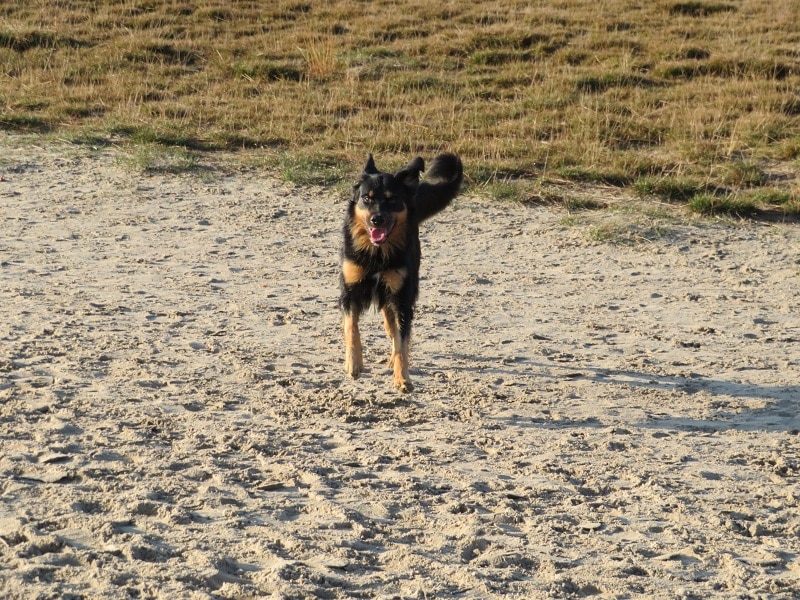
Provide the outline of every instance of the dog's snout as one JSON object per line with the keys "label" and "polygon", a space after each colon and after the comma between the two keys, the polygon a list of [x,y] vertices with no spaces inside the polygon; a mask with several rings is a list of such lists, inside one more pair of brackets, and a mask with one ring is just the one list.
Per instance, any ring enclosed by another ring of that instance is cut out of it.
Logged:
{"label": "dog's snout", "polygon": [[385,224],[386,220],[385,216],[379,213],[376,213],[371,215],[370,219],[370,223],[374,226],[379,227]]}

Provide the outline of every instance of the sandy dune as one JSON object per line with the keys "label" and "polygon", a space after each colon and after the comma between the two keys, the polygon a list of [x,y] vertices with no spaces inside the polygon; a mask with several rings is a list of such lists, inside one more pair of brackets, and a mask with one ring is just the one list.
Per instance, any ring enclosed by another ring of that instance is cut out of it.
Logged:
{"label": "sandy dune", "polygon": [[800,231],[797,225],[665,221],[661,235],[631,245],[592,241],[591,227],[620,215],[606,211],[571,220],[562,210],[505,206],[466,197],[424,228],[422,287],[412,353],[413,395],[396,394],[385,366],[389,348],[378,314],[362,319],[367,372],[357,383],[344,378],[337,297],[338,233],[344,204],[328,191],[288,186],[254,170],[218,169],[180,175],[138,175],[113,151],[24,146],[5,138],[0,164],[0,584],[2,598],[566,598],[795,598],[800,592]]}

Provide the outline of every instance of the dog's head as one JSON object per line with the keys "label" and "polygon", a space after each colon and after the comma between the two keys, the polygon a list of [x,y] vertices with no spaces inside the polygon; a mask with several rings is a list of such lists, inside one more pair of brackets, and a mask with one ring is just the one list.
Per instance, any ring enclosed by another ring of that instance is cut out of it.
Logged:
{"label": "dog's head", "polygon": [[407,218],[408,207],[419,185],[419,175],[424,169],[424,160],[418,156],[404,168],[393,174],[381,172],[376,167],[371,153],[360,180],[353,188],[352,211],[354,237],[362,238],[374,247],[380,246],[392,239],[393,232],[398,231]]}

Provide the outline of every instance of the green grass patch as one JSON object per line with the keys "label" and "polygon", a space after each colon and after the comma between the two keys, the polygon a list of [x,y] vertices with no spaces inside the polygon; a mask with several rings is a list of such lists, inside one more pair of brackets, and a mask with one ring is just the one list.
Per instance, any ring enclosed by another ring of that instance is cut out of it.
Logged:
{"label": "green grass patch", "polygon": [[600,210],[607,208],[608,204],[602,201],[587,197],[582,196],[568,195],[563,200],[563,206],[569,211],[577,211]]}
{"label": "green grass patch", "polygon": [[350,164],[323,155],[282,153],[276,156],[270,157],[267,162],[268,166],[276,169],[278,175],[283,179],[288,182],[300,185],[334,185],[354,179],[354,172]]}
{"label": "green grass patch", "polygon": [[798,201],[800,198],[797,194],[787,190],[771,188],[751,191],[750,196],[754,202],[760,205],[771,206],[785,206]]}
{"label": "green grass patch", "polygon": [[756,202],[751,198],[741,197],[732,195],[724,196],[720,196],[708,194],[698,194],[689,201],[688,206],[692,212],[705,216],[720,216],[751,217],[758,213],[759,208]]}
{"label": "green grass patch", "polygon": [[141,143],[133,147],[129,153],[125,155],[124,162],[133,169],[146,173],[165,173],[176,174],[196,172],[207,169],[202,165],[200,154],[181,147],[168,147],[155,143]]}
{"label": "green grass patch", "polygon": [[606,244],[630,246],[654,241],[663,238],[669,234],[669,229],[658,223],[649,221],[643,222],[628,219],[620,220],[615,219],[610,221],[591,226],[588,230],[587,235],[589,239],[595,242]]}
{"label": "green grass patch", "polygon": [[742,194],[747,197],[751,202],[760,207],[767,210],[778,211],[795,217],[800,216],[800,194],[796,191],[774,188],[761,188],[748,191]]}
{"label": "green grass patch", "polygon": [[662,176],[648,176],[637,179],[634,183],[633,189],[642,198],[653,197],[669,202],[685,202],[704,192],[708,191],[708,185],[693,179],[684,177]]}
{"label": "green grass patch", "polygon": [[571,181],[577,182],[603,184],[621,187],[631,183],[631,178],[625,173],[613,170],[594,169],[577,166],[566,166],[555,169],[555,172],[560,176]]}
{"label": "green grass patch", "polygon": [[755,187],[765,185],[768,180],[768,175],[756,164],[752,162],[742,161],[734,161],[724,166],[724,172],[720,178],[723,183],[730,186],[741,187]]}
{"label": "green grass patch", "polygon": [[51,122],[47,119],[31,114],[15,114],[5,115],[0,112],[0,130],[24,133],[47,133],[57,129],[57,124]]}
{"label": "green grass patch", "polygon": [[501,202],[526,203],[531,197],[531,192],[529,188],[518,181],[495,181],[482,187],[482,193]]}

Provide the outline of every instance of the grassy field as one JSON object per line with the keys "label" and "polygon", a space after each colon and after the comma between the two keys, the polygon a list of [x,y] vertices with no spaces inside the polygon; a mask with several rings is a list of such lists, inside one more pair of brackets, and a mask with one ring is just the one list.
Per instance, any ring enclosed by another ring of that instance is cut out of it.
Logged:
{"label": "grassy field", "polygon": [[379,154],[382,164],[394,165],[416,153],[427,157],[444,148],[463,155],[470,183],[522,200],[536,196],[542,181],[557,179],[628,186],[640,195],[691,206],[697,212],[747,214],[764,207],[781,212],[800,214],[800,4],[795,0],[652,0],[582,0],[462,2],[451,0],[277,0],[269,2],[208,0],[126,0],[114,3],[83,0],[34,0],[0,4],[0,129],[51,134],[79,142],[154,145],[191,151],[254,148],[272,165],[296,181],[335,182],[359,169],[368,151]]}

